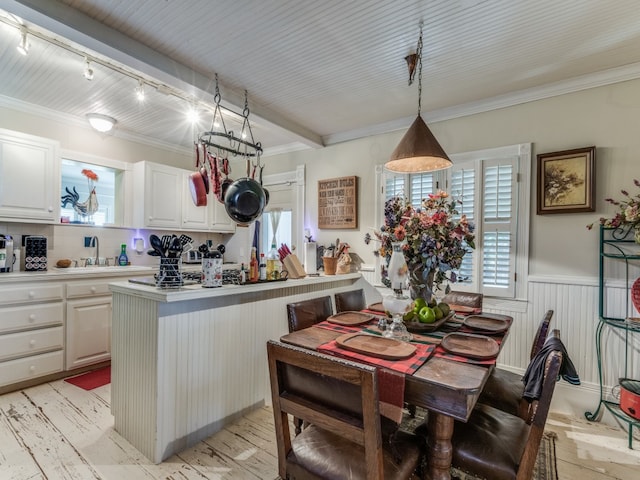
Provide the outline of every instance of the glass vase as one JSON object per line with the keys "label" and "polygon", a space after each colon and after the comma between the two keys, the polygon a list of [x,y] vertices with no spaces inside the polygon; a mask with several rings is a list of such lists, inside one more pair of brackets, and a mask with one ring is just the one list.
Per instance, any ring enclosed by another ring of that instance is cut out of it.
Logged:
{"label": "glass vase", "polygon": [[408,274],[408,268],[402,249],[402,242],[392,242],[392,254],[388,264],[388,278],[391,284],[391,288],[394,290],[401,290],[407,288]]}

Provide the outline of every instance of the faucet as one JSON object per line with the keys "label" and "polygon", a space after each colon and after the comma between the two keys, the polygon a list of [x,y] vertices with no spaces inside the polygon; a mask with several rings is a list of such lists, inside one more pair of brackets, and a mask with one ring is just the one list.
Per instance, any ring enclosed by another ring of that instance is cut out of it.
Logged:
{"label": "faucet", "polygon": [[97,236],[93,236],[91,239],[90,246],[95,246],[96,250],[96,255],[94,264],[95,266],[99,266],[99,241]]}

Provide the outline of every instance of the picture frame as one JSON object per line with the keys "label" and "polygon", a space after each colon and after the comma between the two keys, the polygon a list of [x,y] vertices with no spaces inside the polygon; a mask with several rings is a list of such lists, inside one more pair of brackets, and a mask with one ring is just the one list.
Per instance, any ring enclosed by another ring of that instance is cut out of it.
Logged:
{"label": "picture frame", "polygon": [[357,228],[358,222],[358,176],[348,176],[323,180],[318,180],[318,228],[323,229],[353,229]]}
{"label": "picture frame", "polygon": [[537,154],[537,215],[548,214],[590,212],[595,211],[595,168],[596,146],[541,154]]}

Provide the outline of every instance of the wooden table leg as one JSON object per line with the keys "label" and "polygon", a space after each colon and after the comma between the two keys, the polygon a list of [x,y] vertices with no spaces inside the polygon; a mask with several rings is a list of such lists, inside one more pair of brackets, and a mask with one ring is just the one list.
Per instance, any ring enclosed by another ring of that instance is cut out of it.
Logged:
{"label": "wooden table leg", "polygon": [[427,466],[426,479],[431,480],[450,480],[450,470],[452,458],[452,448],[451,439],[453,434],[454,422],[454,418],[431,411],[428,414]]}

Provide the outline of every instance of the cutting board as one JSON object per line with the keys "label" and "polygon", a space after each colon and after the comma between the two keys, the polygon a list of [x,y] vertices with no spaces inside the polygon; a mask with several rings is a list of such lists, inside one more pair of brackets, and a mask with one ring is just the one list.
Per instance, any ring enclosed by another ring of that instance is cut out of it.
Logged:
{"label": "cutting board", "polygon": [[341,348],[374,357],[390,360],[394,360],[403,359],[414,355],[416,351],[416,347],[408,343],[393,339],[362,333],[349,333],[336,338],[336,344]]}
{"label": "cutting board", "polygon": [[333,315],[327,318],[328,322],[339,325],[348,326],[360,325],[371,321],[375,318],[373,315],[361,312],[355,311],[345,311]]}
{"label": "cutting board", "polygon": [[470,358],[485,359],[496,357],[499,352],[499,344],[492,338],[480,335],[460,333],[450,333],[443,338],[440,346],[450,353]]}

